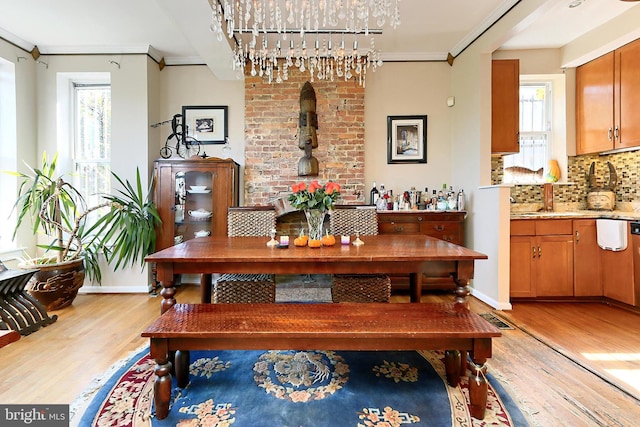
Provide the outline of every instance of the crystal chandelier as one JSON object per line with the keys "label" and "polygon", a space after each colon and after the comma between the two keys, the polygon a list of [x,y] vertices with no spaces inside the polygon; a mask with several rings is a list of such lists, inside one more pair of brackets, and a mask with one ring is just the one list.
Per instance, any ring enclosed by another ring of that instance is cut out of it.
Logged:
{"label": "crystal chandelier", "polygon": [[[370,21],[381,27],[388,23],[394,29],[400,24],[398,0],[213,0],[211,29],[221,41],[226,34],[234,46],[234,69],[244,69],[245,65],[250,65],[250,75],[264,77],[270,83],[288,80],[290,67],[295,67],[303,73],[308,70],[311,80],[357,79],[358,83],[364,87],[367,69],[372,68],[374,72],[382,63],[380,53],[375,47],[373,34],[383,34],[380,28],[370,28]],[[358,36],[369,40],[369,48],[360,49]]]}

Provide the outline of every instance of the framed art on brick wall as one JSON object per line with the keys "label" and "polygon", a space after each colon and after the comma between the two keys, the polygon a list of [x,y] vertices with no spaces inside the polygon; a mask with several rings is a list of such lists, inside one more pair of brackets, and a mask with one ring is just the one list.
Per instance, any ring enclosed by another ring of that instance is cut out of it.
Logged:
{"label": "framed art on brick wall", "polygon": [[427,163],[427,116],[415,115],[417,116],[387,116],[387,144],[388,164],[399,163]]}
{"label": "framed art on brick wall", "polygon": [[228,106],[183,106],[182,109],[183,122],[184,126],[183,128],[184,136],[190,136],[196,139],[202,144],[224,144],[228,135]]}

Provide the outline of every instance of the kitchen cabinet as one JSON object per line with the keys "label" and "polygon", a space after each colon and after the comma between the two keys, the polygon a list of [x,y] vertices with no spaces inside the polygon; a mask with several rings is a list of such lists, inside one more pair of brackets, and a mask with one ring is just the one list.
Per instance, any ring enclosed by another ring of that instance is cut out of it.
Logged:
{"label": "kitchen cabinet", "polygon": [[507,60],[492,60],[492,91],[491,108],[492,120],[491,124],[492,138],[492,153],[519,153],[519,60],[515,59]]}
{"label": "kitchen cabinet", "polygon": [[571,220],[511,220],[511,227],[510,294],[512,298],[529,297],[558,297],[573,296],[573,233]]}
{"label": "kitchen cabinet", "polygon": [[601,257],[602,249],[597,245],[596,219],[582,219],[580,220],[573,220],[574,244],[574,296],[579,297],[599,297],[603,296],[602,264]]}
{"label": "kitchen cabinet", "polygon": [[640,121],[636,120],[640,112],[640,73],[636,70],[640,69],[640,40],[636,40],[585,64],[576,68],[576,150],[578,155],[640,146]]}
{"label": "kitchen cabinet", "polygon": [[[378,211],[378,234],[419,234],[426,235],[460,245],[464,245],[464,223],[466,216],[466,211]],[[423,289],[455,288],[455,284],[449,276],[436,277],[432,276],[423,276]],[[408,288],[408,277],[391,276],[393,289]]]}
{"label": "kitchen cabinet", "polygon": [[239,197],[238,189],[239,175],[239,165],[230,159],[198,158],[196,159],[159,159],[154,162],[155,186],[154,200],[163,224],[157,231],[157,240],[156,249],[161,250],[181,241],[208,235],[227,236],[227,208],[238,205]]}

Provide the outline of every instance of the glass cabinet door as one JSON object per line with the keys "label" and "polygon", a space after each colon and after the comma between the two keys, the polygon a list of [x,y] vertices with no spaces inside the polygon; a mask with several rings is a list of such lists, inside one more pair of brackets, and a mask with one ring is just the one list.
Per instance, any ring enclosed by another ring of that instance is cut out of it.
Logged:
{"label": "glass cabinet door", "polygon": [[214,176],[211,172],[193,171],[181,171],[175,173],[175,200],[174,241],[176,244],[186,240],[209,236],[212,232],[214,211],[213,210],[213,184]]}

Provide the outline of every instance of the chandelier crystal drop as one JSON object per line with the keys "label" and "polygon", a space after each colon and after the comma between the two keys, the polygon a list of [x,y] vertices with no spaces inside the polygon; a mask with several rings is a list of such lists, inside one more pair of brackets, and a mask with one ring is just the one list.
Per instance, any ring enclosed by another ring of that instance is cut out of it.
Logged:
{"label": "chandelier crystal drop", "polygon": [[[394,30],[400,23],[398,0],[213,0],[211,28],[220,42],[225,36],[234,43],[234,69],[243,69],[247,66],[251,75],[263,77],[270,83],[280,83],[288,79],[290,70],[293,66],[303,72],[309,72],[310,80],[355,79],[364,87],[367,69],[372,68],[374,72],[377,67],[382,65],[381,54],[375,47],[373,35],[382,33],[381,29],[370,28],[370,22],[379,27],[387,24]],[[359,44],[359,38],[369,39],[369,46],[363,49]]]}

